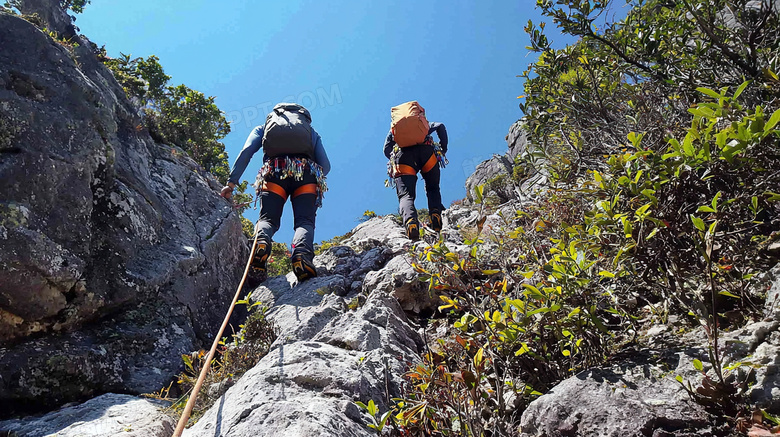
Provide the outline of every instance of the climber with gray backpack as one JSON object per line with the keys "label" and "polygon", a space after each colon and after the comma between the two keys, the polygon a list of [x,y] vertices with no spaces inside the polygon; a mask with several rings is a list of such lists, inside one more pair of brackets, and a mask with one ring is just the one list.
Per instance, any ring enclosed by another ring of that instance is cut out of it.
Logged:
{"label": "climber with gray backpack", "polygon": [[[411,101],[391,108],[391,128],[386,138],[383,149],[385,156],[389,159],[388,166],[389,186],[395,186],[399,200],[399,209],[407,235],[413,241],[418,241],[420,224],[415,206],[417,178],[417,173],[420,173],[425,183],[430,219],[430,228],[439,233],[443,225],[441,213],[444,209],[442,202],[440,188],[440,171],[447,163],[446,155],[448,144],[448,138],[445,126],[441,123],[427,121],[424,110],[417,101]],[[435,144],[431,135],[435,132],[440,142]]]}
{"label": "climber with gray backpack", "polygon": [[255,127],[248,137],[244,146],[234,163],[226,186],[221,190],[221,195],[227,199],[231,199],[233,191],[254,154],[263,149],[263,165],[258,173],[255,186],[260,205],[260,215],[255,227],[257,241],[251,264],[253,275],[260,283],[267,278],[267,262],[271,252],[273,236],[279,228],[284,205],[289,195],[293,209],[295,234],[293,239],[291,259],[294,273],[300,282],[318,275],[313,263],[314,251],[313,247],[316,210],[321,206],[323,194],[327,189],[325,177],[330,170],[330,163],[319,135],[311,125],[311,116],[308,110],[300,105],[292,103],[280,103],[268,114],[264,125]]}

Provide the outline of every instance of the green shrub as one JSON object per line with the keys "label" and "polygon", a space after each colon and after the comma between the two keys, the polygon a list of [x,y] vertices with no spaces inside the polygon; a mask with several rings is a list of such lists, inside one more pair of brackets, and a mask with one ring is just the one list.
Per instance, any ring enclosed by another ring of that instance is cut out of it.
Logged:
{"label": "green shrub", "polygon": [[[592,24],[613,2],[536,1],[543,14],[580,41],[562,49],[552,49],[544,33],[544,25],[525,27],[540,58],[525,72],[524,119],[532,148],[520,164],[529,169],[543,165],[551,178],[546,191],[506,221],[505,229],[483,234],[484,217],[468,234],[469,254],[452,253],[442,241],[420,250],[414,268],[443,301],[439,314],[451,323],[451,330],[406,375],[406,392],[392,407],[392,424],[408,435],[504,435],[516,433],[520,414],[528,402],[574,372],[605,362],[609,356],[636,341],[641,325],[664,320],[672,313],[692,327],[704,325],[709,341],[709,360],[713,367],[698,387],[683,384],[692,397],[732,424],[749,409],[740,389],[742,381],[731,376],[738,366],[724,367],[717,334],[736,320],[749,320],[760,306],[749,293],[755,274],[777,263],[779,257],[763,249],[778,231],[780,151],[780,83],[776,50],[780,36],[777,13],[749,7],[742,1],[701,0],[628,2],[634,7],[620,23]],[[498,178],[477,189],[476,203],[500,200],[496,191],[506,183]],[[718,11],[729,7],[740,26],[727,27]],[[525,175],[513,172],[510,179],[518,183]],[[516,399],[512,406],[504,405],[504,399]]]}

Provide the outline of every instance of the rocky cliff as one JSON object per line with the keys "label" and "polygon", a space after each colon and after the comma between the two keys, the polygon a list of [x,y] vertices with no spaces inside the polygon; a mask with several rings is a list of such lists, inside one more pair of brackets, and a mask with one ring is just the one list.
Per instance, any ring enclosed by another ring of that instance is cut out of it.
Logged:
{"label": "rocky cliff", "polygon": [[0,14],[0,239],[0,417],[21,410],[47,408],[107,392],[142,393],[159,389],[178,371],[181,353],[191,351],[212,336],[233,294],[247,253],[239,221],[229,204],[218,196],[219,184],[181,151],[153,141],[142,125],[142,121],[109,70],[97,60],[87,39],[73,35],[65,45],[16,15]]}
{"label": "rocky cliff", "polygon": [[[164,403],[128,395],[155,391],[167,385],[181,366],[180,355],[208,343],[233,294],[248,255],[235,212],[217,194],[218,184],[180,151],[153,141],[142,127],[142,122],[109,72],[94,58],[88,41],[76,36],[79,46],[62,45],[23,19],[0,14],[0,279],[0,413],[5,419],[36,406],[39,411],[61,408],[39,417],[18,417],[0,422],[0,435],[31,436],[171,436],[175,421],[163,412]],[[413,244],[392,215],[362,222],[340,243],[314,258],[320,277],[299,284],[292,274],[271,278],[252,291],[252,301],[265,306],[278,334],[267,356],[240,378],[205,390],[216,392],[218,400],[184,435],[189,436],[370,436],[371,418],[354,403],[374,400],[383,412],[404,392],[404,374],[443,332],[425,322],[441,302],[413,266],[414,255],[433,243],[433,235]],[[517,417],[521,426],[507,435],[542,436],[576,435],[657,436],[724,435],[730,431],[714,425],[712,412],[692,399],[675,377],[699,383],[704,375],[692,364],[698,359],[709,369],[706,333],[701,329],[688,329],[672,319],[638,333],[644,340],[601,365],[581,371],[557,384],[526,406],[506,401],[507,417]],[[751,404],[780,415],[780,310],[780,270],[765,272],[756,292],[767,297],[761,320],[722,335],[725,363],[751,363],[752,372],[738,377],[751,382],[744,394]],[[477,227],[485,231],[484,256],[509,258],[489,236],[500,236],[516,211],[531,203],[544,172],[524,167],[521,179],[507,182],[500,204],[455,206],[444,212],[443,240],[454,253],[469,253],[463,233]],[[528,153],[521,123],[509,128],[507,154],[482,163],[467,181],[467,190],[514,176]],[[64,26],[61,16],[42,18]]]}

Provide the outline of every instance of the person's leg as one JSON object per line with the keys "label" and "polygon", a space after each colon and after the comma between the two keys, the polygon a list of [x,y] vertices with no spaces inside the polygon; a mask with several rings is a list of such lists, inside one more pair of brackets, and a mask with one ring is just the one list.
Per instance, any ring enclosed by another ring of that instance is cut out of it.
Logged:
{"label": "person's leg", "polygon": [[399,211],[408,237],[413,240],[419,239],[419,226],[418,215],[415,205],[416,196],[417,174],[419,170],[419,165],[416,159],[416,146],[402,150],[397,158],[396,165],[397,174],[395,178],[395,182],[397,194],[399,201]]}
{"label": "person's leg", "polygon": [[269,177],[262,187],[258,194],[258,198],[260,203],[260,212],[258,220],[255,227],[255,233],[257,236],[257,243],[251,264],[256,274],[265,275],[266,271],[267,260],[271,252],[273,235],[278,231],[283,210],[287,195],[286,191],[276,178]]}
{"label": "person's leg", "polygon": [[417,220],[418,215],[415,207],[417,175],[403,175],[395,178],[397,195],[399,200],[399,213],[401,214],[403,222],[405,223],[412,219]]}
{"label": "person's leg", "polygon": [[425,187],[428,203],[428,207],[431,220],[431,228],[437,232],[442,229],[442,222],[441,213],[444,208],[441,197],[440,184],[440,170],[436,156],[432,153],[423,166],[421,174],[425,182]]}
{"label": "person's leg", "polygon": [[313,263],[314,253],[314,233],[316,218],[316,179],[311,175],[307,173],[302,180],[291,184],[291,202],[293,207],[295,235],[293,239],[292,262],[294,271],[299,280],[303,280],[317,276],[316,270]]}

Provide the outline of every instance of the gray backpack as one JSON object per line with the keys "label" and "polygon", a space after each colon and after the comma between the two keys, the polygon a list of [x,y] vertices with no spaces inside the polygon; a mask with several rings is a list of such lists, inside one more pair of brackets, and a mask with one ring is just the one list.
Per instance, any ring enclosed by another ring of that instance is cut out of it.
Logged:
{"label": "gray backpack", "polygon": [[283,155],[304,155],[310,158],[314,158],[314,145],[312,141],[311,115],[307,109],[300,105],[293,103],[280,103],[275,106],[272,112],[268,114],[264,129],[264,134],[262,144],[265,155],[271,158]]}

